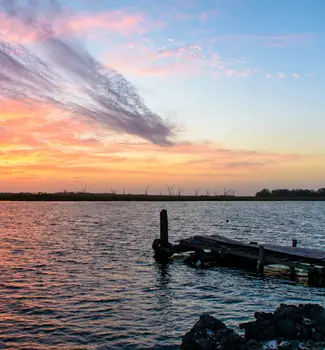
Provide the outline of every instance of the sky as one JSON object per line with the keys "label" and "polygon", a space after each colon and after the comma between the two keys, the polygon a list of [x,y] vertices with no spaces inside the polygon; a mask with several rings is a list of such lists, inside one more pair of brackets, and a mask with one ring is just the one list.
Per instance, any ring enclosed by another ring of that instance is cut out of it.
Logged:
{"label": "sky", "polygon": [[63,1],[37,0],[0,0],[0,192],[41,191],[80,191],[99,192],[168,193],[168,187],[185,194],[201,193],[220,194],[232,189],[237,195],[251,195],[263,188],[325,188],[325,64],[325,2],[321,0],[272,0],[165,0],[160,2],[151,0],[77,0]]}

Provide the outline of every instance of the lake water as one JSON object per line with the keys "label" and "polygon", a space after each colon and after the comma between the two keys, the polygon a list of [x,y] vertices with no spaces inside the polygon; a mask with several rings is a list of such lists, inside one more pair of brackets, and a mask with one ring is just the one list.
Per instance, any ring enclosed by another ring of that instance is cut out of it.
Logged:
{"label": "lake water", "polygon": [[197,234],[219,234],[240,240],[287,244],[291,244],[292,237],[297,237],[299,246],[325,248],[325,202],[179,202],[159,203],[137,202],[83,202],[79,203],[45,202],[0,202],[0,348],[13,349],[177,349],[183,334],[190,329],[203,312],[208,312],[232,326],[251,319],[255,311],[272,310],[280,303],[325,302],[325,288],[312,288],[281,278],[267,276],[263,278],[239,269],[217,268],[206,270],[192,269],[178,260],[164,266],[154,261],[151,246],[153,239],[159,236],[159,211],[164,208],[168,209],[171,241]]}

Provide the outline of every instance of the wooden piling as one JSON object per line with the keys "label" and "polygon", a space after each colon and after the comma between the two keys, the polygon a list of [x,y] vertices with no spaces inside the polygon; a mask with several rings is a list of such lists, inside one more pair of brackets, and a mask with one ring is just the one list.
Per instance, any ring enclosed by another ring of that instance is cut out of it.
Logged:
{"label": "wooden piling", "polygon": [[318,272],[317,268],[313,265],[310,265],[308,269],[308,285],[311,286],[317,286],[319,278],[318,277]]}
{"label": "wooden piling", "polygon": [[320,267],[320,266],[317,267],[313,265],[310,265],[308,269],[308,285],[311,286],[316,286],[320,287],[320,286],[324,287],[325,285],[325,268],[324,266]]}
{"label": "wooden piling", "polygon": [[[292,280],[295,280],[296,278],[296,272],[295,267],[290,267],[290,276]],[[292,239],[292,247],[295,248],[297,247],[297,239]]]}
{"label": "wooden piling", "polygon": [[200,262],[231,266],[254,266],[254,270],[264,274],[264,266],[276,264],[290,267],[292,278],[296,278],[296,270],[308,270],[309,285],[325,286],[325,251],[309,248],[297,247],[297,239],[292,238],[292,246],[280,246],[272,244],[259,244],[253,241],[249,244],[214,234],[213,236],[195,236],[179,240],[177,244],[170,244],[168,238],[168,221],[167,210],[163,209],[160,213],[160,237],[154,240],[152,247],[155,252],[155,258],[160,259],[167,259],[176,254],[188,252],[196,252],[195,256],[200,258]]}
{"label": "wooden piling", "polygon": [[323,267],[325,266],[321,267],[320,274],[320,282],[322,286],[325,286],[325,267]]}
{"label": "wooden piling", "polygon": [[262,245],[259,246],[258,261],[258,269],[259,273],[263,273],[264,271],[265,255],[264,246]]}
{"label": "wooden piling", "polygon": [[169,245],[168,238],[168,218],[167,211],[166,209],[162,209],[160,213],[160,238],[162,247],[166,247],[166,249]]}

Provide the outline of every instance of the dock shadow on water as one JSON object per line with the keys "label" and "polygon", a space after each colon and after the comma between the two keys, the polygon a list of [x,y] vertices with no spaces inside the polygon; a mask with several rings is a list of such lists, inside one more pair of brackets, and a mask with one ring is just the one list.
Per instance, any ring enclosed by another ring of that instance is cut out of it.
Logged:
{"label": "dock shadow on water", "polygon": [[11,349],[31,348],[43,350],[62,349],[177,349],[184,333],[190,329],[202,313],[208,312],[232,327],[250,320],[255,311],[272,311],[281,303],[325,303],[325,288],[310,287],[281,278],[268,275],[266,267],[264,276],[238,269],[225,267],[214,267],[210,269],[193,268],[176,259],[166,264],[155,262],[151,246],[153,241],[159,234],[159,211],[165,207],[170,214],[169,230],[172,242],[194,235],[219,234],[231,239],[248,241],[278,242],[282,245],[290,243],[294,234],[301,246],[325,248],[323,225],[325,221],[324,203],[301,202],[289,203],[228,202],[158,203],[100,202],[92,203],[36,202],[0,202],[0,255],[1,261],[0,274],[0,348]]}

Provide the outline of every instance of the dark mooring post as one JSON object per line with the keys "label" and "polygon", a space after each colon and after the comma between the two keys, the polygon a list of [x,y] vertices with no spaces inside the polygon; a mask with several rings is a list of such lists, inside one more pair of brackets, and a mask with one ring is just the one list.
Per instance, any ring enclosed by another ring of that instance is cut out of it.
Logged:
{"label": "dark mooring post", "polygon": [[167,247],[169,246],[168,237],[168,219],[167,210],[163,209],[160,213],[160,236],[161,244],[163,247]]}
{"label": "dark mooring post", "polygon": [[317,286],[319,283],[319,274],[317,269],[314,265],[310,265],[308,269],[308,285],[311,286]]}
{"label": "dark mooring post", "polygon": [[262,245],[259,246],[258,261],[258,269],[259,273],[263,273],[264,272],[265,256],[264,246]]}
{"label": "dark mooring post", "polygon": [[[290,267],[290,276],[292,280],[295,280],[296,278],[296,272],[295,267]],[[293,238],[292,241],[292,247],[295,248],[297,247],[297,239]]]}

